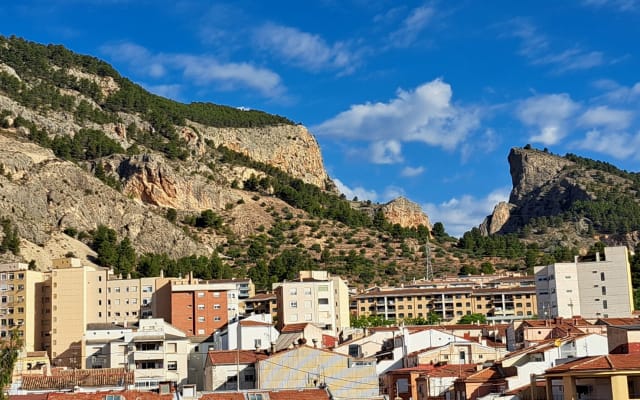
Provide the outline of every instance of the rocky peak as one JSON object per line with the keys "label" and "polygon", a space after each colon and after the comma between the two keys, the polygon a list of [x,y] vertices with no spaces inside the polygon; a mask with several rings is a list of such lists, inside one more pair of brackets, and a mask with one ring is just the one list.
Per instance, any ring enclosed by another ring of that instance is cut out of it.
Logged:
{"label": "rocky peak", "polygon": [[567,166],[574,165],[573,162],[547,152],[533,149],[512,148],[508,157],[513,187],[510,197],[509,202],[516,204],[528,194],[543,186],[556,177],[561,170]]}
{"label": "rocky peak", "polygon": [[417,227],[420,225],[426,226],[430,231],[432,227],[428,216],[427,216],[419,205],[403,197],[399,197],[385,204],[381,207],[386,219],[393,224],[398,224],[403,227]]}

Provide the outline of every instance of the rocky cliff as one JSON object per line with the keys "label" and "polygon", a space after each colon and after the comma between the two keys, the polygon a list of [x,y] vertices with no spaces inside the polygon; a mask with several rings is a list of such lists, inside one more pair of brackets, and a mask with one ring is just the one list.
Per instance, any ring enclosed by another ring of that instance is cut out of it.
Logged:
{"label": "rocky cliff", "polygon": [[430,231],[432,227],[428,216],[424,212],[419,205],[403,197],[399,197],[383,205],[381,208],[387,220],[393,224],[398,224],[403,227],[415,228],[421,225],[427,227]]}
{"label": "rocky cliff", "polygon": [[[58,236],[65,228],[72,228],[78,231],[91,231],[101,224],[114,228],[122,237],[129,237],[139,252],[167,252],[173,256],[183,256],[193,254],[208,254],[211,250],[188,237],[182,230],[144,206],[105,185],[92,175],[75,164],[57,159],[51,151],[30,143],[22,141],[6,132],[0,135],[0,165],[4,172],[0,177],[0,206],[5,218],[9,218],[18,229],[19,236],[33,244],[44,247],[53,239],[59,240]],[[159,242],[158,237],[164,238]]]}

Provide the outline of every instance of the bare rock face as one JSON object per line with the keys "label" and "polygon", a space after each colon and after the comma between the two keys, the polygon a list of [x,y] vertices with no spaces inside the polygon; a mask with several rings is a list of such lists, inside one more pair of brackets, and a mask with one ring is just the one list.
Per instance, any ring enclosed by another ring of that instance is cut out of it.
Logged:
{"label": "bare rock face", "polygon": [[407,227],[414,228],[423,225],[429,229],[430,232],[432,227],[428,216],[424,212],[419,205],[403,197],[399,197],[382,206],[382,210],[387,220],[393,224],[398,224],[403,227]]}
{"label": "bare rock face", "polygon": [[[206,179],[203,175],[191,172],[185,168],[180,168],[175,164],[167,163],[165,158],[156,154],[146,154],[129,157],[120,155],[113,156],[106,160],[109,170],[116,172],[124,182],[123,193],[144,203],[181,210],[201,211],[208,209],[217,210],[224,209],[226,204],[238,202],[242,197],[233,190],[225,187],[227,185],[216,185]],[[247,171],[242,171],[245,175]]]}
{"label": "bare rock face", "polygon": [[487,216],[480,226],[479,229],[483,235],[492,235],[500,231],[503,227],[508,221],[511,215],[511,210],[516,206],[506,202],[499,202],[494,208],[493,213],[489,216]]}
{"label": "bare rock face", "polygon": [[[0,135],[0,164],[4,167],[5,175],[0,175],[0,214],[12,220],[22,238],[37,245],[44,246],[51,240],[52,235],[68,227],[81,231],[89,231],[102,224],[116,230],[121,237],[129,237],[138,252],[165,252],[176,257],[194,254],[207,254],[211,250],[195,242],[180,229],[146,207],[110,188],[75,164],[57,159],[50,151],[34,144],[21,142],[5,135]],[[160,243],[157,237],[162,237],[165,243]]]}
{"label": "bare rock face", "polygon": [[307,183],[315,185],[323,189],[328,189],[329,178],[324,166],[319,146],[313,135],[302,125],[283,125],[252,128],[215,128],[189,122],[190,125],[195,125],[205,138],[211,140],[216,146],[222,145],[240,153],[244,154],[257,161],[277,167],[292,176],[298,178]]}
{"label": "bare rock face", "polygon": [[569,166],[574,165],[572,161],[541,151],[529,149],[513,148],[510,152],[508,158],[513,187],[509,202],[516,204],[529,194],[537,190],[557,177],[560,171]]}

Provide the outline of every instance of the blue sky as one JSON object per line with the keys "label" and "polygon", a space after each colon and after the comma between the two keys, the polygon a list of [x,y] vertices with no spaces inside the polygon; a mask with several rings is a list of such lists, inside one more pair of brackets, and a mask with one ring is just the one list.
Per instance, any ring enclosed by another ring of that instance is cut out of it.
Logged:
{"label": "blue sky", "polygon": [[385,202],[401,194],[421,205],[433,222],[442,221],[449,233],[457,236],[480,223],[498,201],[507,200],[511,185],[507,155],[511,147],[529,144],[561,155],[570,152],[610,162],[628,171],[638,171],[640,156],[640,0],[398,2],[381,0],[264,2],[244,1],[25,0],[0,4],[0,33],[43,43],[62,44],[75,51],[105,59],[126,76],[151,91],[183,102],[202,101],[258,109],[285,116],[308,127],[319,141],[328,172],[346,196]]}

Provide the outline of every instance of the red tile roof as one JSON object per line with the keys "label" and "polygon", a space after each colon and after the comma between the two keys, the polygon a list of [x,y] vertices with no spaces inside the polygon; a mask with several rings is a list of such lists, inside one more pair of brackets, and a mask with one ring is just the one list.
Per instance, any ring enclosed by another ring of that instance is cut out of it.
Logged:
{"label": "red tile roof", "polygon": [[272,300],[276,300],[277,298],[276,294],[274,293],[259,293],[261,294],[256,294],[256,295],[245,300],[245,302],[249,301],[250,302],[257,301]]}
{"label": "red tile roof", "polygon": [[273,391],[260,390],[236,393],[237,392],[215,393],[208,393],[203,395],[199,400],[245,400],[245,393],[267,393],[270,400],[329,400],[330,398],[327,392],[322,389],[285,389],[281,390],[271,390]]}
{"label": "red tile roof", "polygon": [[244,327],[247,326],[272,326],[273,324],[265,322],[260,321],[246,320],[241,320],[240,323],[240,325]]}
{"label": "red tile roof", "polygon": [[296,324],[290,324],[286,325],[282,328],[281,333],[287,333],[302,332],[307,327],[308,323],[298,323]]}
{"label": "red tile roof", "polygon": [[21,388],[25,390],[47,390],[72,389],[76,386],[85,387],[101,387],[129,385],[134,383],[134,371],[126,371],[122,368],[105,369],[73,370],[52,371],[53,375],[49,376],[37,375],[23,375]]}
{"label": "red tile roof", "polygon": [[546,373],[568,373],[574,371],[595,371],[593,372],[612,370],[634,370],[640,372],[640,353],[633,353],[629,354],[613,354],[598,356],[584,357],[546,370]]}
{"label": "red tile roof", "polygon": [[145,391],[110,391],[106,392],[102,391],[103,392],[94,392],[90,393],[86,392],[64,393],[55,392],[49,393],[47,400],[104,400],[106,395],[111,394],[115,394],[123,396],[125,400],[173,400],[173,394],[159,394],[155,392]]}
{"label": "red tile roof", "polygon": [[239,362],[241,364],[253,364],[260,360],[267,358],[265,354],[256,352],[252,350],[229,350],[227,351],[208,351],[208,357],[209,361],[212,365],[227,364],[235,364]]}

